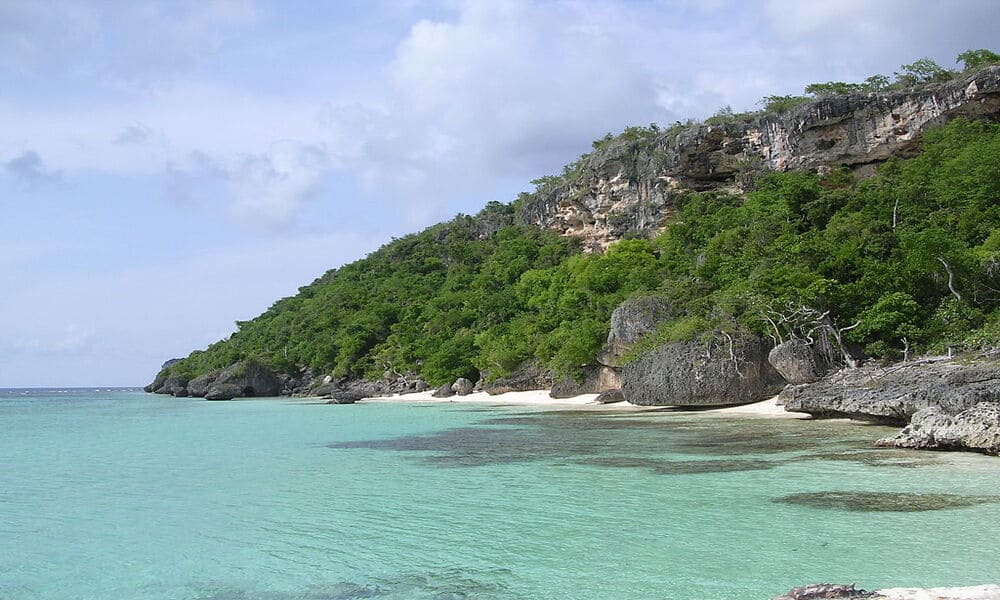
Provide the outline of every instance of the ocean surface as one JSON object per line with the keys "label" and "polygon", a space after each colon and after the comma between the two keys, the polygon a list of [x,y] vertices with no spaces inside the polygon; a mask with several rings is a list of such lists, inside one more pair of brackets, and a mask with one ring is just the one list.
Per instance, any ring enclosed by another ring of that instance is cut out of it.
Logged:
{"label": "ocean surface", "polygon": [[195,599],[204,600],[461,599],[762,600],[804,583],[856,582],[863,587],[969,585],[1000,581],[1000,459],[974,455],[875,450],[869,444],[888,429],[840,423],[721,419],[700,414],[600,414],[592,411],[454,404],[367,404],[330,406],[275,399],[211,402],[115,390],[0,391],[0,597],[4,600],[62,600]]}

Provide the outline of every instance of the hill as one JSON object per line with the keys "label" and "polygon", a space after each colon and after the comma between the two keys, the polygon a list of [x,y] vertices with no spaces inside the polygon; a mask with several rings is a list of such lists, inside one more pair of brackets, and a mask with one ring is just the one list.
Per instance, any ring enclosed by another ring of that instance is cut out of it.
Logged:
{"label": "hill", "polygon": [[[595,142],[593,151],[567,166],[561,175],[536,179],[536,189],[509,204],[491,203],[475,216],[463,216],[391,242],[362,260],[328,272],[250,321],[240,322],[233,336],[165,366],[148,391],[219,398],[270,393],[388,392],[467,379],[497,391],[559,385],[579,392],[617,386],[622,367],[664,344],[716,339],[758,353],[790,339],[820,340],[828,360],[892,359],[922,352],[970,349],[996,344],[1000,333],[1000,152],[1000,67],[994,65],[876,92],[857,89],[811,99],[771,98],[767,111],[740,115],[725,111],[701,123],[635,127]],[[656,307],[654,320],[612,332],[613,314],[622,303],[625,317],[638,304]]]}

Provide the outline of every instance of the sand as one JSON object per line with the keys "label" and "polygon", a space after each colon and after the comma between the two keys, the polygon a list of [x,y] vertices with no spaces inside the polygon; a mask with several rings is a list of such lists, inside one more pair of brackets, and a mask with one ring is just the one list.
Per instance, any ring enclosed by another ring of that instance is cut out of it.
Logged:
{"label": "sand", "polygon": [[563,399],[550,398],[548,390],[529,391],[490,395],[484,392],[477,392],[464,396],[453,396],[449,398],[434,398],[431,391],[386,397],[366,398],[359,403],[395,402],[418,403],[456,403],[485,404],[497,406],[534,406],[555,409],[571,409],[578,410],[643,412],[654,411],[661,413],[677,412],[687,415],[700,415],[722,417],[745,417],[801,419],[810,418],[806,414],[786,412],[774,398],[751,404],[711,409],[690,410],[674,407],[652,406],[638,406],[623,402],[608,404],[600,404],[596,402],[597,394],[589,394]]}

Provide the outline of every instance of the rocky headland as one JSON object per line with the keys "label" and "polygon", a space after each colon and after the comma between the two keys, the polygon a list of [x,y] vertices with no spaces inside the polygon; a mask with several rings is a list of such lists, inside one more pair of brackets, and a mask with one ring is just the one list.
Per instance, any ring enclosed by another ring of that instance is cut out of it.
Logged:
{"label": "rocky headland", "polygon": [[659,230],[673,211],[678,197],[688,192],[721,189],[744,192],[758,175],[793,170],[826,170],[847,165],[861,177],[874,174],[876,166],[889,158],[915,154],[922,131],[957,117],[994,118],[1000,113],[1000,67],[995,66],[955,80],[911,90],[829,97],[806,103],[787,112],[719,123],[672,127],[653,136],[599,147],[583,159],[577,176],[552,183],[519,206],[516,220],[584,239],[587,248],[598,251],[628,235],[648,235]]}
{"label": "rocky headland", "polygon": [[[786,410],[823,418],[849,418],[904,426],[900,434],[878,441],[880,446],[1000,453],[1000,364],[996,351],[886,365],[862,361],[860,353],[825,334],[818,339],[795,335],[771,340],[736,326],[715,328],[684,337],[658,337],[661,324],[676,316],[670,300],[649,293],[625,300],[612,312],[607,340],[587,364],[578,364],[572,376],[559,376],[535,358],[497,377],[470,374],[435,388],[434,397],[547,389],[554,398],[600,393],[603,401],[626,401],[636,405],[697,407],[756,402],[780,394]],[[1000,115],[1000,66],[993,65],[938,83],[902,90],[817,98],[784,112],[733,117],[705,123],[646,129],[601,142],[562,176],[549,178],[511,205],[479,214],[471,229],[481,239],[513,225],[540,228],[580,240],[585,250],[595,254],[628,237],[648,238],[663,230],[685,195],[710,190],[738,193],[748,190],[756,178],[767,173],[800,170],[822,173],[848,166],[859,179],[875,174],[875,167],[889,158],[916,154],[923,131],[958,117],[996,120]],[[433,388],[419,374],[387,368],[381,377],[337,376],[302,366],[282,374],[259,360],[247,359],[210,371],[185,371],[183,362],[169,361],[145,391],[213,400],[278,395],[316,396],[341,405],[369,397],[428,391]],[[449,239],[446,226],[435,233],[441,243]]]}

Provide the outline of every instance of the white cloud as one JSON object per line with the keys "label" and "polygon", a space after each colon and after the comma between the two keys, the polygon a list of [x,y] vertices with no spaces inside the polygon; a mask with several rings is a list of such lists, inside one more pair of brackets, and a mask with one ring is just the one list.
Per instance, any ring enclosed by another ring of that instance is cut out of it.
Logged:
{"label": "white cloud", "polygon": [[305,203],[317,194],[320,189],[323,176],[329,165],[328,155],[321,147],[285,141],[273,145],[263,154],[241,156],[224,170],[230,194],[233,199],[229,209],[236,218],[251,225],[278,228],[292,224]]}

